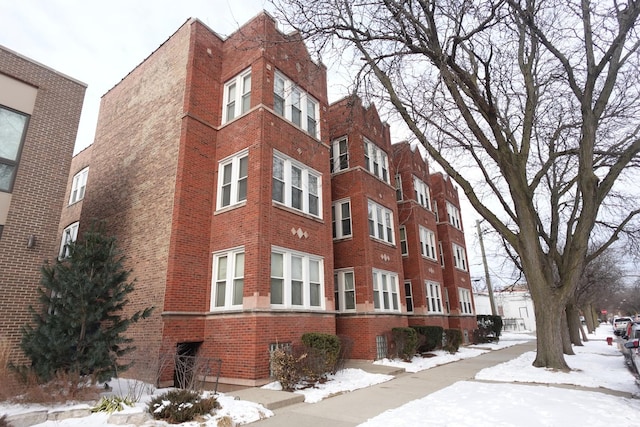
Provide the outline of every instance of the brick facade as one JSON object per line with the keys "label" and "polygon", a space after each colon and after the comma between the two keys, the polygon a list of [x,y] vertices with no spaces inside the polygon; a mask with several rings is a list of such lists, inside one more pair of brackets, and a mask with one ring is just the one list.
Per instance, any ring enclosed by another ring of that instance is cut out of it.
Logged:
{"label": "brick facade", "polygon": [[[32,321],[28,306],[38,306],[37,290],[40,279],[40,269],[44,261],[53,259],[57,254],[59,220],[64,198],[65,185],[67,181],[86,85],[0,46],[0,106],[28,116],[28,123],[17,163],[15,179],[11,191],[0,191],[0,320],[0,338],[7,338],[13,350],[12,361],[16,363],[27,362],[19,349],[21,338],[20,326]],[[30,236],[33,236],[31,248],[27,246]]]}
{"label": "brick facade", "polygon": [[[90,166],[85,198],[63,212],[59,231],[78,218],[81,233],[96,219],[104,220],[109,233],[115,234],[137,281],[130,310],[155,305],[153,316],[128,331],[139,349],[133,358],[146,361],[131,373],[140,377],[153,374],[141,371],[177,353],[195,352],[205,358],[222,360],[221,383],[239,386],[259,385],[269,380],[269,348],[282,343],[298,344],[304,332],[320,332],[346,335],[354,341],[353,358],[377,359],[393,327],[421,324],[450,326],[448,313],[433,314],[427,310],[424,283],[428,279],[447,285],[439,262],[416,258],[416,267],[400,253],[399,223],[416,228],[422,223],[439,233],[434,213],[407,200],[396,202],[395,171],[408,177],[415,173],[429,185],[429,166],[410,151],[392,147],[389,126],[382,122],[374,106],[364,107],[358,98],[350,97],[328,106],[326,68],[312,60],[299,36],[282,34],[270,16],[263,12],[224,40],[195,18],[190,20],[103,97],[94,145],[74,159],[71,174],[82,169],[88,157]],[[350,235],[332,238],[334,202],[349,201]],[[332,172],[330,159],[334,140],[348,138],[349,169]],[[348,272],[353,276],[353,308],[346,309],[343,289],[335,294],[333,275]],[[404,282],[411,280],[414,310],[408,313]],[[170,384],[174,374],[166,368],[159,381]],[[420,248],[413,235],[410,259]]]}

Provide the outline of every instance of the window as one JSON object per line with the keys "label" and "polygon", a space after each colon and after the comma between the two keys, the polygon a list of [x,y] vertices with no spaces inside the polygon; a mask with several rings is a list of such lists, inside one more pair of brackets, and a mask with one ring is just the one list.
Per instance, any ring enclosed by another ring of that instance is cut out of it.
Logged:
{"label": "window", "polygon": [[343,271],[336,271],[334,274],[334,283],[335,305],[337,311],[352,311],[356,309],[355,300],[354,271],[350,270],[345,270]]}
{"label": "window", "polygon": [[406,235],[406,230],[405,226],[401,226],[399,230],[400,237],[400,241],[401,253],[404,256],[408,256],[408,249]]}
{"label": "window", "polygon": [[372,237],[394,244],[393,221],[393,215],[392,211],[379,205],[369,199],[368,204],[368,212],[369,234]]}
{"label": "window", "polygon": [[217,210],[229,206],[234,205],[246,200],[247,196],[248,155],[246,150],[231,157],[221,161],[218,168],[218,185]]}
{"label": "window", "polygon": [[348,141],[346,137],[343,137],[332,142],[330,153],[330,169],[332,173],[348,169],[349,167],[348,151],[347,142]]}
{"label": "window", "polygon": [[416,201],[423,207],[430,210],[429,188],[423,181],[418,178],[414,176],[413,178]]}
{"label": "window", "polygon": [[450,314],[450,306],[448,289],[445,286],[444,291],[444,300],[446,312],[446,314]]}
{"label": "window", "polygon": [[434,232],[425,228],[421,226],[419,228],[421,251],[422,256],[426,257],[433,260],[437,260],[435,242],[435,236]]}
{"label": "window", "polygon": [[452,244],[453,250],[454,266],[459,269],[466,271],[467,269],[467,263],[466,258],[465,251],[463,247],[454,243]]}
{"label": "window", "polygon": [[444,255],[443,250],[443,246],[441,241],[439,241],[438,244],[440,260],[440,263],[441,267],[445,267]]}
{"label": "window", "polygon": [[397,201],[402,201],[403,199],[402,183],[401,176],[400,174],[396,174],[395,177],[396,198]]}
{"label": "window", "polygon": [[72,204],[83,199],[84,197],[89,168],[87,167],[82,170],[76,174],[73,178],[69,204]]}
{"label": "window", "polygon": [[286,206],[317,217],[321,217],[321,178],[319,173],[296,161],[280,153],[274,153],[273,160],[272,200],[283,204]]}
{"label": "window", "polygon": [[332,220],[333,238],[336,239],[350,237],[352,233],[351,227],[351,223],[350,200],[342,201],[334,202],[332,206]]}
{"label": "window", "polygon": [[13,188],[21,148],[28,122],[29,116],[9,109],[5,107],[0,106],[0,191],[7,192],[11,192]]}
{"label": "window", "polygon": [[322,308],[324,299],[323,290],[323,259],[313,255],[289,251],[285,249],[273,248],[271,255],[271,305],[280,308],[298,308],[317,309]]}
{"label": "window", "polygon": [[433,313],[443,313],[442,296],[441,291],[441,287],[439,283],[430,281],[425,281],[426,290],[427,306],[428,312]]}
{"label": "window", "polygon": [[365,165],[367,170],[383,181],[389,183],[388,168],[389,168],[387,154],[368,139],[364,138]]}
{"label": "window", "polygon": [[458,208],[448,202],[446,202],[447,213],[448,219],[449,224],[453,226],[458,229],[461,229],[460,214]]}
{"label": "window", "polygon": [[274,111],[301,128],[314,137],[319,138],[318,129],[319,106],[318,102],[282,74],[276,71],[274,78]]}
{"label": "window", "polygon": [[70,255],[69,251],[69,247],[67,245],[71,243],[76,241],[78,232],[79,222],[75,222],[64,229],[62,234],[61,243],[59,254],[60,259],[68,257]]}
{"label": "window", "polygon": [[459,288],[460,305],[461,313],[464,314],[473,314],[471,299],[471,292],[467,289],[465,289]]}
{"label": "window", "polygon": [[244,273],[244,264],[245,256],[243,248],[239,248],[224,252],[215,254],[213,260],[213,280],[211,296],[211,310],[222,309],[238,308],[242,307],[243,301]]}
{"label": "window", "polygon": [[438,209],[437,208],[437,201],[434,200],[432,204],[434,215],[435,213],[436,223],[438,223],[440,222]]}
{"label": "window", "polygon": [[392,311],[399,312],[398,276],[394,273],[373,269],[374,308],[378,311]]}
{"label": "window", "polygon": [[251,99],[250,101],[251,89],[251,70],[249,69],[240,74],[230,81],[225,84],[224,89],[224,101],[223,124],[228,122],[245,113],[250,109]]}
{"label": "window", "polygon": [[410,281],[405,281],[404,285],[405,289],[405,299],[407,310],[407,312],[413,312],[413,301],[411,283]]}

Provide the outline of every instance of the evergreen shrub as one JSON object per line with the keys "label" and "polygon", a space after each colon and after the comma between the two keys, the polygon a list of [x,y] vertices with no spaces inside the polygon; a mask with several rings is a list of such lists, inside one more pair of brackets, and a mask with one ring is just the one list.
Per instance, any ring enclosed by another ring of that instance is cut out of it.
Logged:
{"label": "evergreen shrub", "polygon": [[422,353],[431,351],[442,348],[443,340],[444,328],[439,326],[412,326],[413,330],[414,328],[418,334],[424,337],[423,342],[418,348],[418,352]]}
{"label": "evergreen shrub", "polygon": [[340,354],[341,346],[340,338],[337,335],[313,332],[303,334],[301,340],[306,347],[310,349],[309,353],[320,358],[324,361],[319,368],[323,370],[323,373],[335,373]]}
{"label": "evergreen shrub", "polygon": [[446,351],[452,354],[456,353],[462,343],[463,339],[462,335],[462,331],[458,329],[445,329],[444,332],[445,336],[445,340],[443,348]]}
{"label": "evergreen shrub", "polygon": [[417,351],[418,341],[418,335],[415,329],[408,327],[397,327],[392,329],[392,334],[398,356],[405,361],[410,361]]}

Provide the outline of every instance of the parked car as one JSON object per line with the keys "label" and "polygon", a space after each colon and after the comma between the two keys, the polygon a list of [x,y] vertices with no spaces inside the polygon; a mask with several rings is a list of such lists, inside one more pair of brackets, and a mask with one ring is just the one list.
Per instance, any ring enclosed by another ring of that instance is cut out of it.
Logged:
{"label": "parked car", "polygon": [[632,322],[632,319],[629,317],[620,317],[613,320],[613,329],[614,335],[619,336],[624,336],[626,333],[628,324]]}

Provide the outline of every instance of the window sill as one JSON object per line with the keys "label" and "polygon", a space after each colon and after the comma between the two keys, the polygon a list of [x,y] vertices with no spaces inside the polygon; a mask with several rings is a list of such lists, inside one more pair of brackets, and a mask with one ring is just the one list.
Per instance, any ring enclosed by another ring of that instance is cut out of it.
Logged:
{"label": "window sill", "polygon": [[246,206],[247,203],[245,199],[244,201],[218,209],[214,212],[214,215],[222,214],[242,207]]}

